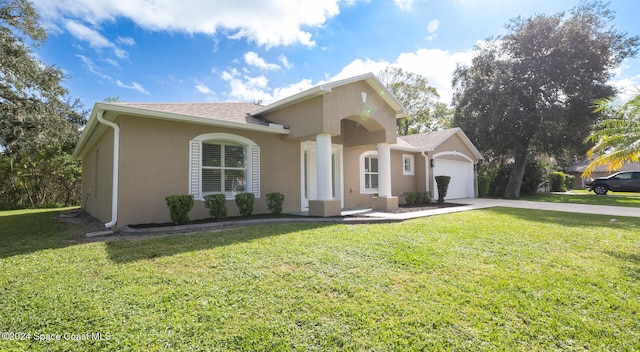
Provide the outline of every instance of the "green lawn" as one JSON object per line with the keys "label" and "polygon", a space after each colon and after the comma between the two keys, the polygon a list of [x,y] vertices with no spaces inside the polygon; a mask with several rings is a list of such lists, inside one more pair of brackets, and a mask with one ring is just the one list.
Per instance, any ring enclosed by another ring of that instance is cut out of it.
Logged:
{"label": "green lawn", "polygon": [[[179,235],[145,240],[83,243],[69,242],[62,225],[53,220],[54,212],[0,212],[0,326],[3,332],[23,332],[27,341],[6,341],[15,335],[3,335],[0,350],[249,350],[254,351],[325,350],[481,350],[536,351],[563,350],[640,350],[640,219],[622,218],[610,223],[609,217],[499,208],[423,218],[402,223],[370,225],[283,224],[190,235]],[[40,341],[48,334],[61,334],[61,341]],[[100,332],[103,340],[90,340]],[[72,341],[87,336],[89,341]]]}
{"label": "green lawn", "polygon": [[551,193],[541,193],[531,196],[524,196],[520,198],[523,200],[551,202],[582,204],[604,205],[634,207],[640,207],[640,193],[610,193],[607,195],[598,195],[584,191],[573,191],[570,193],[563,194]]}

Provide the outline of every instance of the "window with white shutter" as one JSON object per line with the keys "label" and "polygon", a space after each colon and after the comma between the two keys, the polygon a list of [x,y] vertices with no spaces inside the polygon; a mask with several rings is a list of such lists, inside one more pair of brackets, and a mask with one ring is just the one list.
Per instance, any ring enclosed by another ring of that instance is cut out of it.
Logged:
{"label": "window with white shutter", "polygon": [[377,151],[368,151],[360,155],[360,186],[362,194],[374,194],[378,192],[378,180],[379,178],[378,161]]}
{"label": "window with white shutter", "polygon": [[233,199],[237,193],[252,192],[257,199],[260,195],[260,149],[255,143],[244,137],[223,133],[213,133],[199,136],[190,142],[190,192],[196,199],[200,199],[209,194],[223,194],[229,199]]}

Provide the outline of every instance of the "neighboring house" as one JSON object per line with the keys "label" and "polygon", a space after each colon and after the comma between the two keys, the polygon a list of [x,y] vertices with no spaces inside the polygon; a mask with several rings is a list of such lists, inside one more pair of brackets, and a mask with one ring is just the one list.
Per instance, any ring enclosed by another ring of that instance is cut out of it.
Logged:
{"label": "neighboring house", "polygon": [[83,169],[82,187],[83,205],[86,211],[115,229],[128,224],[170,222],[165,197],[174,194],[193,194],[197,202],[189,215],[193,219],[209,217],[202,200],[205,194],[222,193],[227,196],[229,215],[238,215],[233,196],[241,191],[255,194],[254,213],[267,213],[265,194],[272,192],[285,194],[284,212],[309,211],[310,215],[325,216],[339,215],[342,208],[372,208],[380,210],[393,210],[403,201],[401,194],[410,191],[428,191],[437,198],[434,176],[447,175],[452,177],[447,199],[473,197],[476,193],[475,165],[482,157],[463,132],[458,128],[400,138],[396,136],[396,119],[407,116],[404,108],[371,73],[349,79],[323,84],[266,106],[244,103],[96,103],[73,155],[82,161]]}
{"label": "neighboring house", "polygon": [[[591,160],[584,158],[579,160],[569,167],[568,174],[575,176],[573,189],[585,189],[585,180],[582,175],[591,161]],[[612,174],[617,172],[626,171],[640,171],[640,163],[624,163],[621,169],[610,172],[607,171],[607,165],[597,167],[591,174],[590,178],[594,178],[604,177]]]}

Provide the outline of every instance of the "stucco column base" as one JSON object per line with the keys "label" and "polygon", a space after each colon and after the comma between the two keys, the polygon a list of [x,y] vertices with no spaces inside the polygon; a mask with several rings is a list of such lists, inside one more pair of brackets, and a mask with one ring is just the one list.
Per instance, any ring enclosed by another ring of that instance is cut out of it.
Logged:
{"label": "stucco column base", "polygon": [[399,208],[398,197],[392,197],[394,196],[390,197],[376,197],[372,198],[373,202],[373,210],[382,211],[389,211],[396,210]]}
{"label": "stucco column base", "polygon": [[324,217],[337,216],[341,215],[341,200],[309,200],[309,216],[315,216]]}

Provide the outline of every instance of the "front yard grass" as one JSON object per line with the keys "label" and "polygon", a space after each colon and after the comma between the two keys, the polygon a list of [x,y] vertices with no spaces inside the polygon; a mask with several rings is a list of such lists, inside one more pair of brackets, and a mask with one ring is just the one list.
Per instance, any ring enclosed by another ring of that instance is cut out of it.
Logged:
{"label": "front yard grass", "polygon": [[[423,218],[396,224],[358,225],[332,225],[303,223],[261,226],[218,232],[127,241],[71,243],[63,227],[53,218],[54,212],[0,213],[0,326],[3,332],[23,332],[29,336],[1,335],[0,350],[248,350],[255,351],[322,350],[521,350],[640,350],[640,219],[622,218],[610,223],[610,217],[498,208]],[[55,334],[62,335],[58,341],[40,341]]]}
{"label": "front yard grass", "polygon": [[573,192],[563,194],[555,193],[539,193],[535,195],[520,197],[523,200],[564,203],[602,205],[620,206],[633,207],[640,207],[640,193],[610,193],[606,195],[598,195],[584,191],[571,191]]}

